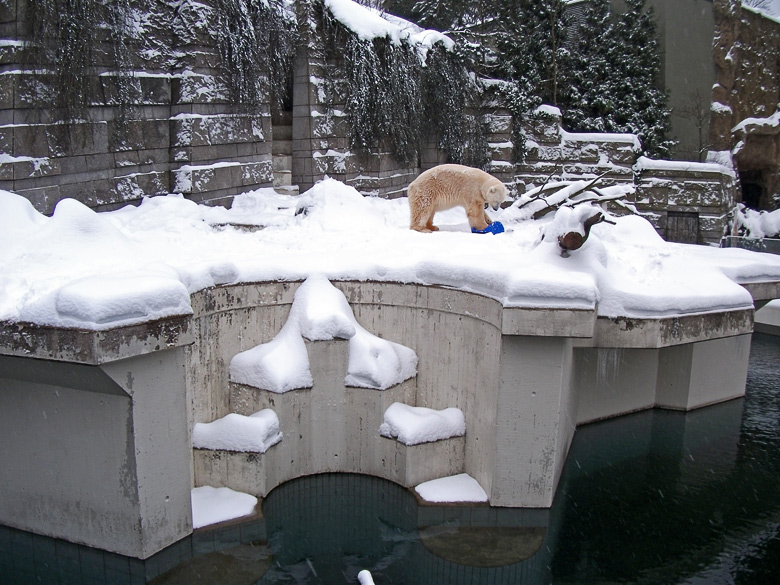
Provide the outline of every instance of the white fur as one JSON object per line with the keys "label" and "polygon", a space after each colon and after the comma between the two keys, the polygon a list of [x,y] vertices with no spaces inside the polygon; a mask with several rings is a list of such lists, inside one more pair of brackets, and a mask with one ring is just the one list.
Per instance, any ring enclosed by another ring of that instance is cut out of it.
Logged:
{"label": "white fur", "polygon": [[454,164],[445,164],[434,167],[420,174],[408,187],[408,195],[411,218],[410,225],[411,229],[423,232],[429,232],[438,230],[432,223],[435,212],[458,206],[464,207],[471,227],[482,231],[492,222],[484,211],[485,204],[489,204],[495,211],[506,198],[506,187],[496,178],[480,169]]}

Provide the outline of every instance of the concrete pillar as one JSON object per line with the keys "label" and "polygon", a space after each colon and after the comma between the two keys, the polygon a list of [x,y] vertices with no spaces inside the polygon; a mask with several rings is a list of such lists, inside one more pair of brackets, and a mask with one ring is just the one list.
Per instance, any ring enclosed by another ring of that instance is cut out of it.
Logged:
{"label": "concrete pillar", "polygon": [[616,348],[580,348],[576,352],[577,425],[653,407],[655,403],[657,373],[658,369],[658,349]]}
{"label": "concrete pillar", "polygon": [[0,356],[0,428],[4,430],[3,448],[0,452],[0,520],[2,524],[138,558],[146,558],[191,533],[191,451],[187,420],[187,404],[184,383],[184,348],[177,348],[97,366],[5,356]]}
{"label": "concrete pillar", "polygon": [[187,417],[188,404],[185,380],[185,348],[177,348],[109,363],[101,367],[132,399],[132,418],[133,446],[136,458],[136,474],[140,523],[140,554],[132,555],[146,558],[191,533],[192,529],[191,495],[193,470],[191,435]]}
{"label": "concrete pillar", "polygon": [[347,428],[351,414],[347,410],[346,389],[344,383],[347,371],[349,348],[349,340],[334,340],[325,342],[306,342],[313,382],[312,392],[313,404],[309,424],[297,431],[311,434],[310,457],[318,472],[343,470],[343,465],[339,459],[343,458],[348,449]]}
{"label": "concrete pillar", "polygon": [[658,366],[658,378],[656,396],[656,406],[673,409],[688,410],[742,396],[745,389],[751,338],[748,334],[662,348],[660,352]]}
{"label": "concrete pillar", "polygon": [[504,336],[502,342],[495,442],[495,460],[491,487],[489,492],[490,504],[496,506],[550,507],[575,429],[571,387],[572,363],[572,343],[568,338],[545,338],[518,336]]}

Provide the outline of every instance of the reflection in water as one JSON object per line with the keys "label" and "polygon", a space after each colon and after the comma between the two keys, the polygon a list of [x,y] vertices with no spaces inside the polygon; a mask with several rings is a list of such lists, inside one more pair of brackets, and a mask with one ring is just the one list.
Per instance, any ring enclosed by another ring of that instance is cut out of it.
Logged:
{"label": "reflection in water", "polygon": [[746,397],[688,413],[653,410],[581,427],[577,432],[551,510],[498,509],[483,505],[462,507],[419,505],[411,492],[383,479],[345,474],[312,476],[290,482],[272,491],[262,505],[266,521],[199,533],[144,562],[0,527],[0,583],[152,583],[156,585],[213,585],[356,584],[358,571],[369,568],[377,585],[425,584],[602,585],[625,583],[648,585],[776,585],[780,567],[780,338],[754,334]]}
{"label": "reflection in water", "polygon": [[542,544],[549,511],[498,509],[487,506],[419,506],[409,490],[382,479],[346,474],[331,474],[301,478],[274,490],[265,500],[263,510],[266,517],[269,543],[275,552],[273,567],[257,585],[297,583],[324,584],[357,583],[357,573],[364,568],[370,570],[377,584],[431,583],[536,583],[547,570],[546,563],[537,561],[535,553]]}
{"label": "reflection in water", "polygon": [[606,582],[659,583],[744,584],[777,583],[780,567],[780,382],[776,376],[780,360],[780,338],[754,335],[746,398],[684,414],[655,410],[578,429],[554,506],[555,527],[550,541],[552,580],[557,583],[602,583]]}

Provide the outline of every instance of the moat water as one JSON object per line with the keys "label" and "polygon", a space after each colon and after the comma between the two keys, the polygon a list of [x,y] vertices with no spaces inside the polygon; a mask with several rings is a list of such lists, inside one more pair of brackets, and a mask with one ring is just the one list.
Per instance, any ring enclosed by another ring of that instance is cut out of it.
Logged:
{"label": "moat water", "polygon": [[533,510],[421,506],[408,490],[381,479],[348,474],[311,476],[290,482],[272,491],[263,504],[264,520],[195,537],[177,552],[181,559],[171,561],[170,550],[143,566],[107,555],[71,554],[69,565],[58,552],[74,546],[60,541],[34,549],[44,538],[0,529],[0,583],[98,583],[192,585],[356,584],[359,570],[369,569],[377,585],[425,584],[610,585],[620,583],[650,585],[776,585],[780,577],[780,338],[756,334],[753,341],[745,398],[686,413],[652,410],[578,428],[551,510]]}

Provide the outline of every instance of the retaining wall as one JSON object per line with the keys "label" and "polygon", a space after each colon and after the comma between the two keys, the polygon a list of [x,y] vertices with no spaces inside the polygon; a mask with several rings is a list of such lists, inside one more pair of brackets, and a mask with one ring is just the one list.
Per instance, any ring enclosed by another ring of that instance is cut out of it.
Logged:
{"label": "retaining wall", "polygon": [[[31,58],[31,40],[25,17],[30,0],[2,0],[0,7],[0,116],[0,187],[27,197],[41,213],[51,213],[59,200],[72,197],[95,209],[108,209],[139,201],[143,196],[179,192],[196,201],[227,203],[239,192],[273,185],[271,108],[266,104],[254,111],[231,104],[212,26],[211,3],[207,0],[197,3],[136,1],[132,9],[148,13],[128,40],[128,71],[119,71],[112,55],[109,24],[101,27],[89,73],[89,104],[76,119],[65,123],[63,113],[34,97],[33,88],[52,81],[52,77],[33,73],[47,66],[39,51]],[[119,106],[117,76],[126,74],[128,103]]]}
{"label": "retaining wall", "polygon": [[[4,323],[0,329],[0,436],[5,447],[0,455],[0,469],[10,470],[0,487],[0,523],[142,559],[191,533],[190,489],[201,484],[222,485],[263,497],[276,485],[296,476],[329,471],[370,473],[411,487],[424,480],[465,471],[483,485],[492,506],[549,508],[577,424],[655,406],[685,410],[743,395],[752,320],[752,310],[662,319],[603,319],[593,310],[509,309],[492,299],[446,288],[371,282],[338,282],[359,322],[371,333],[413,348],[419,356],[418,376],[385,391],[345,387],[346,341],[308,342],[314,387],[278,394],[230,383],[227,367],[234,354],[274,338],[286,319],[298,283],[265,283],[219,286],[193,294],[194,315],[101,332],[54,329],[28,324]],[[279,417],[283,440],[263,454],[191,449],[193,423],[209,422],[230,412],[248,413],[271,407]],[[465,412],[466,436],[411,447],[378,435],[384,409],[394,401],[439,409],[454,406]],[[779,282],[750,288],[758,301],[779,296]]]}

